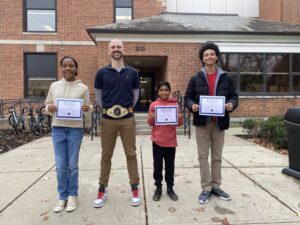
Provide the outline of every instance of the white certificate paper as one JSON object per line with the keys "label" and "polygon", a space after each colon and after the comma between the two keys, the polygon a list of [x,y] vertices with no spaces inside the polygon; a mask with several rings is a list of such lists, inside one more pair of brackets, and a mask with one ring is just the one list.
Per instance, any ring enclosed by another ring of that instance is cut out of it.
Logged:
{"label": "white certificate paper", "polygon": [[199,115],[216,116],[220,116],[220,117],[224,116],[225,112],[225,96],[200,96],[199,105]]}
{"label": "white certificate paper", "polygon": [[178,123],[178,110],[177,106],[156,106],[155,109],[155,125],[177,125]]}
{"label": "white certificate paper", "polygon": [[56,119],[69,120],[82,120],[82,110],[83,100],[81,99],[72,99],[58,98],[57,101],[57,106]]}

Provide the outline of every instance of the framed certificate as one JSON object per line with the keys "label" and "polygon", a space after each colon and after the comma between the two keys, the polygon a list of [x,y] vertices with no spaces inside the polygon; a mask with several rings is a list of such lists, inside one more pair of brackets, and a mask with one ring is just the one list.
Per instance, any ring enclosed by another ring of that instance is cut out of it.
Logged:
{"label": "framed certificate", "polygon": [[155,109],[155,125],[177,125],[178,123],[178,110],[177,106],[156,106]]}
{"label": "framed certificate", "polygon": [[200,96],[199,105],[199,115],[214,116],[220,116],[220,117],[224,116],[225,112],[225,96]]}
{"label": "framed certificate", "polygon": [[72,99],[58,98],[57,101],[57,106],[56,119],[69,120],[82,120],[82,110],[83,100],[81,99]]}

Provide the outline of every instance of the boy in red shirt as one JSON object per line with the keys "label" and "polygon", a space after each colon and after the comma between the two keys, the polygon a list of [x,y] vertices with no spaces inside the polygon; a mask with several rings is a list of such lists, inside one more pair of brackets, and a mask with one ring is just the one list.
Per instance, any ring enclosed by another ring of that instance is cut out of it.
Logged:
{"label": "boy in red shirt", "polygon": [[[151,139],[153,143],[153,150],[154,170],[153,175],[155,182],[156,189],[152,199],[155,201],[159,201],[161,197],[162,193],[162,181],[163,159],[165,163],[165,180],[167,184],[167,193],[173,201],[177,201],[178,197],[173,189],[174,181],[174,169],[175,155],[177,143],[176,132],[176,126],[181,126],[183,123],[183,117],[179,110],[180,110],[177,100],[173,98],[169,98],[171,92],[171,88],[169,82],[163,81],[157,85],[157,94],[159,98],[151,104],[149,109],[148,116],[148,124],[153,127]],[[166,125],[162,124],[158,125],[155,122],[155,108],[158,106],[176,106],[177,108],[178,124],[171,124]]]}

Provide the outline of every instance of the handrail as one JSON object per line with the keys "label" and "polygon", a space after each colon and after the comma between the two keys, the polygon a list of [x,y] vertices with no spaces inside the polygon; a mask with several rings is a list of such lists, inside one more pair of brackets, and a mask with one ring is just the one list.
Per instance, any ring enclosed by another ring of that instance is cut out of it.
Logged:
{"label": "handrail", "polygon": [[184,123],[183,121],[184,131],[184,135],[188,135],[189,140],[191,136],[191,123],[190,112],[185,108],[184,104],[184,100],[180,92],[181,91],[176,91],[174,92],[173,93],[173,97],[176,98],[180,108],[181,112],[183,115]]}

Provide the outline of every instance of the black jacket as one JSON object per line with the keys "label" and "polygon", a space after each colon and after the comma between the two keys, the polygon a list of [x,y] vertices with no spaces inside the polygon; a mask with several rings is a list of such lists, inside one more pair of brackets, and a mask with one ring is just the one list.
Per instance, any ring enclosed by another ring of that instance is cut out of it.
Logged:
{"label": "black jacket", "polygon": [[[209,88],[207,78],[205,72],[205,67],[202,70],[193,76],[189,82],[185,95],[184,99],[185,103],[185,107],[192,112],[192,104],[199,104],[200,95],[204,95],[209,96]],[[225,102],[227,103],[231,102],[233,105],[233,112],[237,108],[238,104],[238,95],[236,92],[232,78],[228,76],[226,72],[221,69],[217,67],[217,75],[215,83],[215,90],[214,92],[216,96],[225,96]],[[193,112],[193,124],[196,126],[206,126],[207,120],[211,117],[199,115],[199,112]],[[229,111],[225,110],[225,117],[217,117],[218,127],[219,125],[220,130],[228,129],[229,127],[230,119],[229,115]]]}

